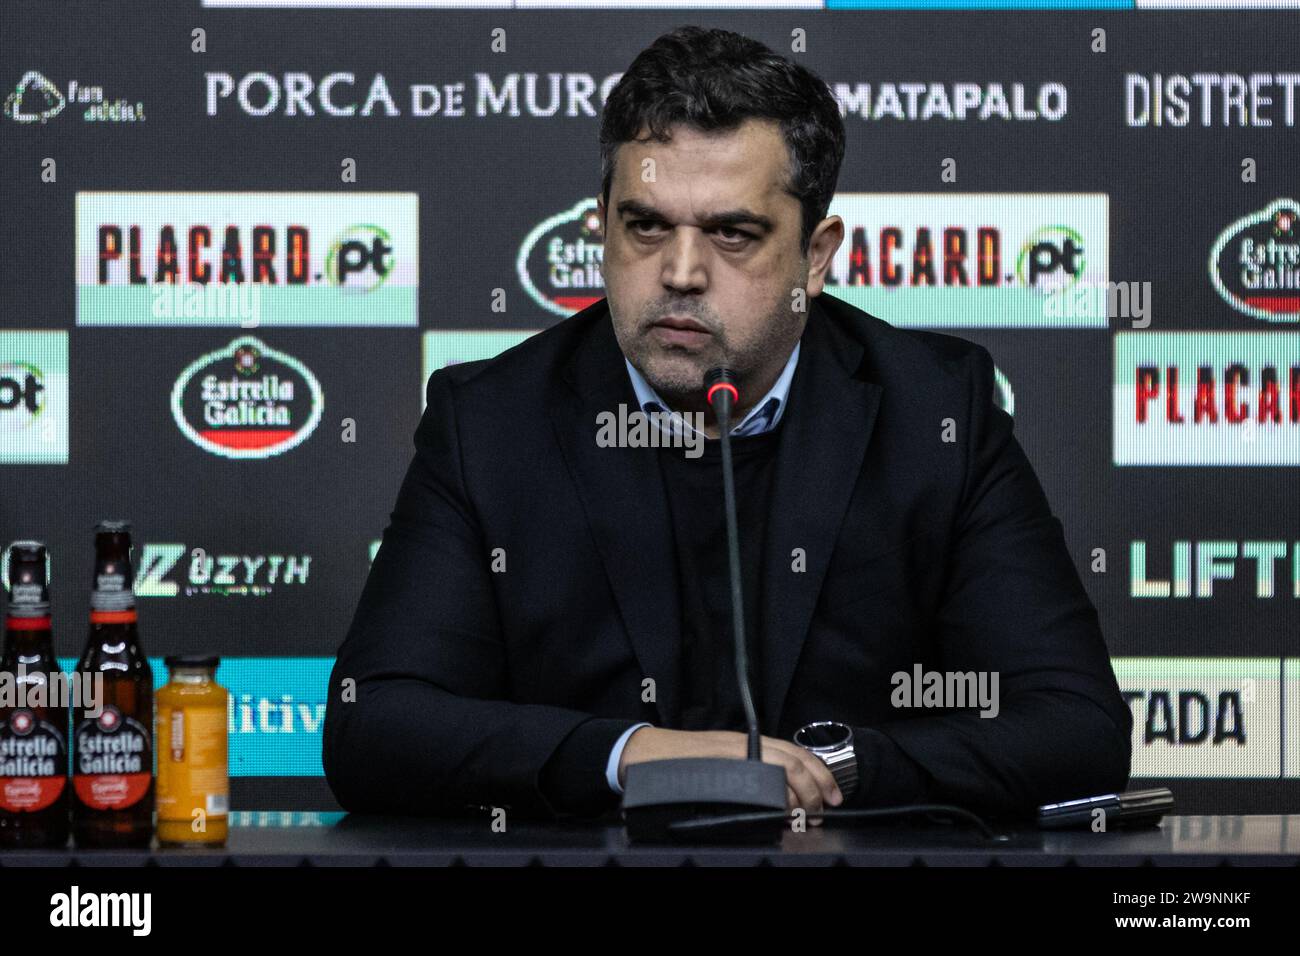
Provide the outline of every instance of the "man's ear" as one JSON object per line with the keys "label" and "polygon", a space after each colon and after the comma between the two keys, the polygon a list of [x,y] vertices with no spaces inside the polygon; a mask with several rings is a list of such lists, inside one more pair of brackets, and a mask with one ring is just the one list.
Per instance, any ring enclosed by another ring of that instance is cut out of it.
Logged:
{"label": "man's ear", "polygon": [[838,216],[832,216],[825,219],[818,225],[810,239],[808,258],[809,270],[807,285],[807,293],[810,298],[820,295],[824,288],[825,278],[835,254],[842,242],[845,234],[843,220]]}

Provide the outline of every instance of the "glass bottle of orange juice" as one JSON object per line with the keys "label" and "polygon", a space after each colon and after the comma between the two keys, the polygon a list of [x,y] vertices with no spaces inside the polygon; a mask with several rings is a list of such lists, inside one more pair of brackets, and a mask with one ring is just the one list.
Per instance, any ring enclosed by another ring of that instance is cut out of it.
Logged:
{"label": "glass bottle of orange juice", "polygon": [[165,658],[170,680],[156,695],[156,747],[158,767],[156,793],[157,835],[161,845],[220,846],[227,840],[229,780],[228,769],[228,692],[214,680],[220,660],[217,656],[172,655]]}

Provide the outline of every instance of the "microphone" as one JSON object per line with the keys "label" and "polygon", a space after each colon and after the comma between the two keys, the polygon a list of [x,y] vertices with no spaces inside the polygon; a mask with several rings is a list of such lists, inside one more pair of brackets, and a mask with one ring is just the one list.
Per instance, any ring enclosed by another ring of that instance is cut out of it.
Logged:
{"label": "microphone", "polygon": [[[717,842],[776,844],[785,829],[786,785],[784,767],[761,762],[761,737],[749,683],[747,647],[744,636],[743,603],[733,470],[730,441],[730,413],[740,398],[733,374],[727,367],[714,367],[704,377],[706,399],[715,411],[720,433],[732,607],[734,651],[737,681],[748,729],[747,758],[681,758],[642,762],[628,766],[622,812],[630,842],[695,842],[710,838]],[[688,822],[703,815],[717,820],[699,820],[702,835],[693,837]]]}
{"label": "microphone", "polygon": [[735,666],[738,685],[748,728],[748,760],[761,761],[761,738],[751,692],[743,615],[743,603],[733,469],[730,442],[730,415],[732,407],[738,402],[739,394],[731,369],[719,365],[705,374],[706,399],[714,409],[720,433],[731,592]]}

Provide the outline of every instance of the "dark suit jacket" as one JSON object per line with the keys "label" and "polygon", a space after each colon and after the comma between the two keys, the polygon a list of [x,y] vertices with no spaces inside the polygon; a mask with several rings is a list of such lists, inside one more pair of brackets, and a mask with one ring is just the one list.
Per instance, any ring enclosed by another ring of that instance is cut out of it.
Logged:
{"label": "dark suit jacket", "polygon": [[[813,299],[777,454],[763,578],[760,708],[763,734],[787,739],[807,721],[835,719],[854,726],[861,786],[850,807],[940,799],[994,815],[1027,813],[1039,803],[1123,789],[1129,776],[1131,717],[1110,667],[1099,623],[1035,474],[1013,434],[1011,418],[993,403],[994,366],[986,349],[953,336],[899,329],[827,295]],[[666,492],[653,448],[613,449],[596,446],[596,414],[636,402],[604,299],[493,359],[450,366],[431,375],[411,463],[331,677],[322,762],[335,797],[347,810],[420,814],[488,804],[531,815],[600,812],[618,804],[603,775],[613,742],[636,721],[680,728],[680,609]],[[893,707],[891,675],[920,663],[928,671],[998,671],[1001,713]],[[642,702],[643,678],[655,679],[654,702]],[[792,570],[796,548],[806,556],[806,571]],[[494,555],[504,555],[505,573],[492,571]],[[949,418],[956,440],[942,440]]]}

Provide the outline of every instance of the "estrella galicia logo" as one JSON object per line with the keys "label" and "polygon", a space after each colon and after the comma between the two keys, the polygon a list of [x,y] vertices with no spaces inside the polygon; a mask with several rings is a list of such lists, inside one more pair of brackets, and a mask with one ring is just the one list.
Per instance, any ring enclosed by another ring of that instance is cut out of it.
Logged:
{"label": "estrella galicia logo", "polygon": [[16,736],[23,737],[29,736],[36,726],[36,720],[32,711],[24,709],[15,710],[9,722],[9,727]]}
{"label": "estrella galicia logo", "polygon": [[531,299],[544,309],[564,318],[593,304],[605,295],[601,266],[603,262],[604,242],[595,198],[581,200],[569,209],[543,221],[527,235],[520,247],[516,264],[519,281]]}
{"label": "estrella galicia logo", "polygon": [[242,336],[224,348],[201,356],[180,374],[171,392],[171,409],[178,427],[188,439],[209,453],[232,459],[268,458],[290,450],[306,440],[318,425],[323,411],[323,392],[316,378],[304,364],[285,353],[273,349],[253,336]]}
{"label": "estrella galicia logo", "polygon": [[122,723],[122,716],[120,711],[113,705],[108,705],[103,710],[96,722],[98,728],[101,732],[108,733],[115,733],[121,729]]}
{"label": "estrella galicia logo", "polygon": [[1297,226],[1300,210],[1295,199],[1278,199],[1262,210],[1250,214],[1231,224],[1216,240],[1209,257],[1210,277],[1215,288],[1229,305],[1252,317],[1275,322],[1300,322],[1300,230]]}

